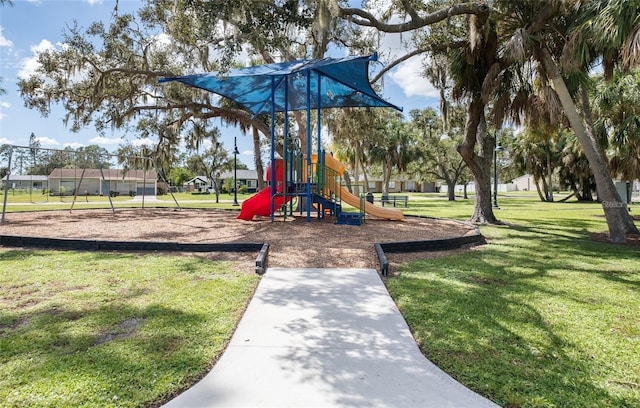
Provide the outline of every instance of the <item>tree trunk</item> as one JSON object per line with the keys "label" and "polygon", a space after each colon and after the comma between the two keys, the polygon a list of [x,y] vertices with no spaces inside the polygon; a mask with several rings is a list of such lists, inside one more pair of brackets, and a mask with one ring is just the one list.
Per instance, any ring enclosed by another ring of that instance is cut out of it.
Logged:
{"label": "tree trunk", "polygon": [[447,180],[446,183],[447,183],[448,191],[448,201],[455,201],[455,188],[456,182],[452,180]]}
{"label": "tree trunk", "polygon": [[548,193],[547,197],[549,202],[553,202],[554,201],[553,192],[552,175],[553,171],[551,159],[551,147],[549,144],[547,152],[547,165],[548,177],[548,181],[547,185]]}
{"label": "tree trunk", "polygon": [[626,233],[639,233],[628,211],[625,203],[623,203],[615,187],[603,153],[595,137],[588,127],[584,124],[579,115],[577,109],[555,62],[546,48],[537,49],[536,57],[542,65],[547,75],[551,81],[573,130],[587,158],[595,178],[598,197],[602,203],[605,216],[609,230],[610,240],[615,243],[626,243]]}
{"label": "tree trunk", "polygon": [[219,178],[215,177],[214,176],[213,185],[214,183],[214,188],[216,200],[216,201],[214,202],[219,203],[219,195],[221,186],[219,185],[221,184]]}
{"label": "tree trunk", "polygon": [[542,202],[544,202],[546,201],[546,197],[540,187],[539,180],[539,179],[535,174],[534,176],[534,183],[536,187],[537,192]]}
{"label": "tree trunk", "polygon": [[[475,195],[474,210],[470,221],[476,223],[496,223],[497,221],[493,212],[491,190],[491,167],[495,142],[494,138],[486,134],[486,126],[484,120],[484,106],[478,96],[469,104],[465,129],[465,136],[462,144],[458,146],[458,151],[474,176],[475,188],[476,192]],[[476,141],[478,145],[478,153],[476,154],[475,149]]]}
{"label": "tree trunk", "polygon": [[364,163],[364,162],[361,155],[360,164],[362,171],[364,183],[365,191],[368,192],[369,192],[369,184],[368,177]]}
{"label": "tree trunk", "polygon": [[254,162],[256,167],[257,179],[257,187],[258,191],[262,190],[265,186],[264,175],[264,168],[261,156],[260,141],[259,133],[257,127],[252,127],[252,131],[254,150]]}
{"label": "tree trunk", "polygon": [[390,194],[389,193],[389,185],[391,174],[391,170],[389,165],[385,162],[382,167],[383,167],[383,189],[382,193],[386,195]]}
{"label": "tree trunk", "polygon": [[552,201],[550,196],[549,187],[547,180],[544,175],[545,174],[542,174],[540,179],[542,183],[542,187],[544,194],[544,202],[548,202]]}
{"label": "tree trunk", "polygon": [[354,164],[354,181],[356,196],[360,193],[364,193],[361,189],[359,185],[359,170],[358,166],[360,159],[360,147],[358,142],[356,142],[355,145],[355,150],[354,155],[355,153]]}

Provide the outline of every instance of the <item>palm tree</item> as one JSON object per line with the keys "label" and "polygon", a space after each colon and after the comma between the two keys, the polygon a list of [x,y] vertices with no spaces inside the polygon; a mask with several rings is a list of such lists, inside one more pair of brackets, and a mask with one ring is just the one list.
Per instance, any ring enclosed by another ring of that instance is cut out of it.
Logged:
{"label": "palm tree", "polygon": [[551,140],[546,137],[546,133],[529,128],[527,128],[518,135],[517,141],[510,152],[516,167],[519,172],[532,174],[537,191],[541,201],[553,201],[551,179],[553,169],[551,157],[556,153]]}
{"label": "palm tree", "polygon": [[[607,16],[607,18],[595,17],[589,26],[581,25],[576,26],[578,34],[568,48],[552,50],[545,41],[539,41],[533,50],[534,57],[542,66],[544,73],[551,82],[574,132],[589,162],[595,178],[599,200],[603,203],[603,208],[612,242],[625,242],[627,233],[640,233],[615,187],[606,158],[595,133],[586,88],[582,87],[579,95],[583,116],[579,113],[571,93],[555,59],[553,50],[559,61],[563,55],[558,51],[564,51],[565,61],[572,58],[583,64],[574,64],[574,72],[579,74],[584,72],[594,55],[602,55],[607,73],[607,64],[620,61],[615,55],[614,47],[626,45],[629,38],[636,36],[640,21],[635,22],[636,32],[628,22],[628,15],[638,16],[633,10],[640,11],[639,2],[624,2],[616,1],[599,1],[588,3],[591,7],[587,6],[578,9],[562,8],[560,1],[553,1],[543,6],[556,8],[561,16],[556,27],[565,32],[574,27],[567,27],[567,22],[580,22],[592,14],[595,8],[598,12],[598,16]],[[628,62],[636,61],[634,55],[640,51],[627,50]],[[613,24],[618,27],[615,36],[611,30]],[[583,50],[582,54],[576,54],[576,50]],[[631,8],[626,7],[627,3],[633,3]]]}
{"label": "palm tree", "polygon": [[364,179],[365,190],[367,189],[368,183],[368,170],[370,157],[368,153],[373,143],[372,138],[376,127],[380,120],[379,116],[384,114],[381,110],[368,108],[345,108],[347,109],[334,110],[329,114],[326,120],[328,129],[333,139],[333,144],[337,147],[336,152],[339,159],[351,164],[353,172],[353,177],[356,182],[359,180],[361,171]]}
{"label": "palm tree", "polygon": [[394,170],[401,172],[405,171],[414,154],[413,149],[411,144],[413,139],[409,131],[409,127],[402,121],[401,114],[394,112],[390,112],[381,116],[382,121],[375,130],[376,141],[371,150],[371,154],[372,160],[380,164],[382,168],[383,178],[383,194],[389,194],[389,185],[392,174]]}
{"label": "palm tree", "polygon": [[[559,171],[559,177],[561,188],[566,188],[571,190],[576,198],[580,201],[593,201],[592,191],[596,189],[595,181],[587,159],[579,145],[574,135],[564,133],[564,146],[562,149],[562,165]],[[570,196],[560,201],[566,201]]]}
{"label": "palm tree", "polygon": [[[610,239],[614,242],[624,242],[627,233],[637,233],[638,230],[615,189],[605,156],[594,134],[590,113],[590,108],[584,83],[590,64],[598,53],[606,58],[613,54],[591,46],[594,42],[590,37],[594,30],[591,24],[571,41],[566,40],[574,27],[578,27],[580,23],[592,9],[578,0],[568,1],[556,0],[536,1],[532,0],[513,2],[505,0],[497,0],[494,4],[502,13],[501,27],[511,36],[505,43],[501,67],[495,69],[494,79],[499,77],[500,72],[516,63],[526,66],[525,61],[532,61],[538,64],[538,76],[543,83],[547,82],[552,86],[543,88],[549,101],[555,99],[575,134],[589,162],[596,181],[599,199],[603,202],[603,208],[610,232]],[[559,68],[559,61],[573,60],[574,64],[564,64],[572,67],[572,71],[566,71],[564,77]],[[577,108],[574,98],[581,101],[581,115]],[[604,1],[589,3],[603,5]]]}
{"label": "palm tree", "polygon": [[609,164],[613,173],[625,180],[630,181],[640,179],[640,71],[635,72],[627,75],[619,71],[615,71],[610,81],[599,80],[593,98],[594,107],[595,129],[601,140],[606,141],[608,146]]}

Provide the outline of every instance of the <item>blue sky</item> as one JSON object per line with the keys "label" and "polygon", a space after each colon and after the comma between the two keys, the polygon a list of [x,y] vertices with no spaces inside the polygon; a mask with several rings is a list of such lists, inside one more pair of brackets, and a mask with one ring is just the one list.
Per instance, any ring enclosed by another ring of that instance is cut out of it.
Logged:
{"label": "blue sky", "polygon": [[[75,21],[82,27],[88,27],[91,22],[102,20],[108,23],[116,1],[106,0],[13,0],[13,6],[0,7],[0,74],[3,78],[2,87],[8,92],[0,97],[0,144],[28,145],[30,134],[34,133],[43,147],[53,148],[76,147],[97,144],[113,152],[123,141],[136,141],[137,135],[116,130],[102,137],[90,126],[75,134],[63,126],[64,109],[55,105],[49,117],[43,119],[38,112],[25,108],[17,87],[19,78],[28,74],[34,67],[37,50],[61,46],[63,29]],[[381,95],[392,103],[404,107],[405,113],[411,109],[437,105],[437,95],[425,80],[418,77],[421,61],[417,58],[413,58],[392,71],[385,79],[385,88]],[[237,137],[240,161],[253,168],[251,136],[243,136],[235,128],[222,128],[222,142],[231,152],[233,148],[233,138]],[[120,0],[119,6],[120,12],[135,11],[142,3],[137,0]],[[382,45],[392,52],[400,52],[398,38],[388,38]]]}

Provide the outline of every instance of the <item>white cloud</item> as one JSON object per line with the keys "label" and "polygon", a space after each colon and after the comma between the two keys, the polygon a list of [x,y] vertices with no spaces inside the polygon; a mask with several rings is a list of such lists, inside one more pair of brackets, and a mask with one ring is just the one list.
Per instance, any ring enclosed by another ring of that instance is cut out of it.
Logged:
{"label": "white cloud", "polygon": [[102,4],[103,2],[103,0],[85,0],[85,2],[92,6],[98,4]]}
{"label": "white cloud", "polygon": [[156,143],[153,140],[146,138],[142,139],[137,139],[132,141],[131,144],[132,145],[137,147],[142,146],[152,146]]}
{"label": "white cloud", "polygon": [[43,39],[40,43],[31,47],[33,55],[32,57],[26,58],[21,61],[21,67],[18,73],[18,77],[22,79],[26,79],[30,77],[37,69],[39,64],[38,61],[38,55],[42,52],[49,50],[53,50],[55,47],[49,40]]}
{"label": "white cloud", "polygon": [[436,97],[440,96],[438,92],[427,79],[421,76],[423,69],[421,58],[413,58],[404,62],[396,69],[389,74],[389,78],[398,85],[406,96],[413,96]]}
{"label": "white cloud", "polygon": [[[213,146],[213,142],[211,140],[207,139],[206,139],[202,141],[200,145],[203,151],[208,149],[212,147]],[[184,136],[183,139],[184,141]]]}
{"label": "white cloud", "polygon": [[56,140],[51,138],[45,137],[36,137],[37,141],[39,141],[42,146],[58,146],[61,144]]}
{"label": "white cloud", "polygon": [[0,103],[0,120],[1,122],[3,118],[6,117],[6,114],[4,114],[3,110],[6,109],[10,108],[10,103],[3,101],[1,102]]}
{"label": "white cloud", "polygon": [[0,25],[0,47],[12,47],[13,45],[12,41],[11,41],[4,37],[2,33],[3,29]]}
{"label": "white cloud", "polygon": [[122,140],[121,138],[108,138],[100,136],[99,136],[89,139],[90,144],[107,145],[115,145],[119,144]]}
{"label": "white cloud", "polygon": [[253,150],[245,150],[239,153],[242,155],[251,156],[255,155],[254,154]]}
{"label": "white cloud", "polygon": [[10,144],[12,145],[17,143],[13,140],[2,137],[0,137],[0,144]]}

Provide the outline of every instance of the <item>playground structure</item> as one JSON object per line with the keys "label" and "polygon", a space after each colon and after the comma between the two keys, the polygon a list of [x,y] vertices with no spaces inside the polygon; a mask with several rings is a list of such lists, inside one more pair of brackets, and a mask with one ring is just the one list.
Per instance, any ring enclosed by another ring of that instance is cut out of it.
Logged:
{"label": "playground structure", "polygon": [[[399,220],[404,217],[403,212],[397,209],[384,208],[376,206],[365,200],[363,195],[357,196],[351,193],[348,188],[343,182],[344,165],[329,154],[324,153],[319,160],[317,155],[311,155],[311,207],[319,220],[327,215],[334,216],[337,224],[359,225],[363,222],[365,213],[379,218],[393,220]],[[296,211],[302,215],[304,207],[299,203],[296,210],[293,204],[297,199],[306,197],[307,192],[306,185],[303,181],[307,179],[304,155],[297,153],[291,152],[288,160],[277,159],[275,165],[275,188],[274,207],[281,212],[284,217],[294,215]],[[238,219],[251,220],[256,216],[271,216],[271,189],[264,189],[243,202]],[[267,172],[267,180],[271,182],[271,166]],[[351,206],[355,211],[346,209],[344,204]]]}
{"label": "playground structure", "polygon": [[[235,69],[223,76],[208,73],[162,78],[158,82],[163,83],[175,81],[221,95],[234,101],[256,116],[269,113],[271,123],[270,148],[270,174],[275,176],[267,192],[259,192],[244,203],[240,218],[251,219],[256,215],[270,216],[273,222],[277,210],[283,210],[284,216],[293,214],[293,201],[298,201],[298,209],[301,214],[305,212],[308,223],[315,212],[317,218],[323,218],[327,213],[336,216],[337,223],[361,224],[365,213],[381,218],[398,220],[404,216],[398,210],[384,209],[373,206],[362,197],[354,196],[341,182],[345,167],[322,150],[321,123],[321,110],[327,108],[360,107],[382,107],[403,110],[384,100],[371,88],[368,75],[369,62],[377,60],[377,54],[364,57],[329,58],[318,60],[302,60]],[[297,144],[289,136],[289,112],[304,111],[306,115],[306,143],[300,143],[304,148],[299,152],[290,150],[289,146]],[[284,118],[280,158],[276,159],[276,113],[282,113]],[[343,202],[357,208],[359,214],[353,215],[343,210]],[[312,112],[315,108],[316,114],[316,129],[315,142],[312,136]]]}
{"label": "playground structure", "polygon": [[[180,209],[180,205],[172,192],[168,189],[169,183],[166,177],[158,166],[154,158],[133,155],[125,156],[103,152],[73,151],[49,148],[12,145],[2,145],[5,153],[7,174],[0,180],[1,210],[0,225],[5,223],[9,195],[18,196],[26,193],[27,202],[32,204],[53,203],[54,197],[56,202],[65,203],[70,199],[68,211],[73,211],[77,203],[100,203],[108,205],[112,213],[116,212],[114,197],[123,196],[140,203],[141,208],[145,208],[146,199],[154,202],[159,190],[159,185],[165,186],[166,193],[170,194],[175,208]],[[52,156],[57,156],[59,165],[45,174],[32,174],[33,169],[46,167],[41,164]],[[26,167],[23,163],[25,157],[29,157]],[[123,168],[113,168],[119,164]]]}

